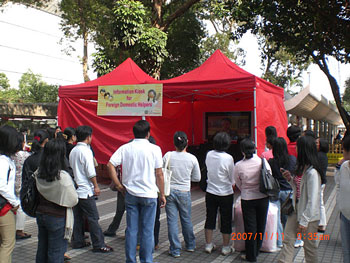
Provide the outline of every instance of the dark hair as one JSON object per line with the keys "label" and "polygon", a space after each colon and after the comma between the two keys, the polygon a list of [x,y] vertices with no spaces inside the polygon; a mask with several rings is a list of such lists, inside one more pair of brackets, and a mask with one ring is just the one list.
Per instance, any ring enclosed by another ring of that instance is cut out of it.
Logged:
{"label": "dark hair", "polygon": [[350,151],[350,136],[345,136],[342,141],[342,145],[344,150],[348,152]]}
{"label": "dark hair", "polygon": [[71,127],[67,127],[64,131],[64,133],[67,137],[66,139],[67,141],[71,139],[73,135],[74,137],[75,133],[75,129]]}
{"label": "dark hair", "polygon": [[219,151],[226,151],[230,146],[231,141],[231,137],[225,132],[220,132],[216,134],[213,139],[213,146],[214,150]]}
{"label": "dark hair", "polygon": [[22,127],[21,126],[20,131],[21,133],[26,132],[28,132],[28,127],[24,127],[26,126]]}
{"label": "dark hair", "polygon": [[55,130],[56,129],[57,130],[58,129],[62,130],[61,127],[62,126],[56,126]]}
{"label": "dark hair", "polygon": [[19,138],[17,130],[13,127],[6,125],[4,125],[0,127],[0,154],[5,155],[9,157],[17,152],[18,152],[19,144]]}
{"label": "dark hair", "polygon": [[304,133],[304,136],[310,136],[316,139],[316,137],[315,133],[311,130],[306,130],[302,133]]}
{"label": "dark hair", "polygon": [[41,149],[42,148],[41,145],[45,140],[49,138],[49,135],[47,131],[43,130],[37,130],[35,131],[34,132],[34,138],[32,142],[31,151],[32,152],[39,152]]}
{"label": "dark hair", "polygon": [[78,142],[82,142],[82,141],[86,140],[86,138],[92,135],[92,128],[89,126],[83,125],[85,126],[78,126],[76,130],[76,134],[77,140]]}
{"label": "dark hair", "polygon": [[17,132],[18,140],[18,147],[17,151],[21,151],[23,150],[24,134],[20,133],[22,132]]}
{"label": "dark hair", "polygon": [[153,99],[152,100],[154,103],[156,100],[156,91],[152,89],[148,91],[148,100],[146,101],[148,101],[152,98],[149,97],[149,93],[151,93],[151,91],[154,95]]}
{"label": "dark hair", "polygon": [[303,173],[304,168],[308,165],[312,165],[314,169],[316,169],[319,174],[320,174],[321,178],[322,184],[324,183],[323,174],[323,172],[320,166],[318,158],[316,143],[314,138],[310,136],[301,136],[297,141],[297,163],[296,174],[299,175]]}
{"label": "dark hair", "polygon": [[279,137],[275,139],[273,144],[273,148],[272,153],[273,151],[273,157],[277,162],[280,168],[287,168],[288,164],[289,166],[290,157],[288,153],[287,143],[283,137]]}
{"label": "dark hair", "polygon": [[66,157],[66,145],[64,141],[59,139],[54,139],[46,143],[44,149],[41,159],[40,163],[39,168],[38,178],[44,179],[48,182],[51,182],[60,178],[59,174],[61,170],[68,171],[67,163],[65,159]]}
{"label": "dark hair", "polygon": [[277,135],[277,131],[275,127],[273,126],[267,126],[265,129],[265,134],[266,138],[270,136],[274,136],[276,139]]}
{"label": "dark hair", "polygon": [[270,144],[272,147],[276,138],[274,135],[270,135],[266,138],[266,142]]}
{"label": "dark hair", "polygon": [[146,138],[148,134],[150,131],[150,124],[145,120],[141,120],[137,122],[136,122],[134,126],[133,125],[133,129],[134,137],[137,138],[142,139]]}
{"label": "dark hair", "polygon": [[250,159],[252,158],[256,148],[254,143],[251,139],[247,138],[246,138],[241,141],[240,146],[241,152],[244,153],[246,159]]}
{"label": "dark hair", "polygon": [[329,149],[329,145],[327,140],[322,138],[319,138],[319,151],[321,152],[328,153]]}
{"label": "dark hair", "polygon": [[289,138],[290,142],[294,142],[300,137],[301,133],[301,131],[300,127],[293,125],[289,127],[288,126],[287,133],[287,137]]}
{"label": "dark hair", "polygon": [[47,128],[46,131],[47,131],[49,140],[51,140],[55,138],[56,134],[56,129],[51,127]]}
{"label": "dark hair", "polygon": [[176,132],[175,133],[173,139],[175,145],[177,149],[181,151],[185,149],[188,144],[188,139],[186,133],[182,131],[178,131]]}
{"label": "dark hair", "polygon": [[60,139],[61,140],[66,141],[66,137],[63,132],[58,132],[56,135],[56,139]]}
{"label": "dark hair", "polygon": [[107,96],[107,99],[110,95],[109,91],[108,93],[107,91],[104,95],[105,100]]}

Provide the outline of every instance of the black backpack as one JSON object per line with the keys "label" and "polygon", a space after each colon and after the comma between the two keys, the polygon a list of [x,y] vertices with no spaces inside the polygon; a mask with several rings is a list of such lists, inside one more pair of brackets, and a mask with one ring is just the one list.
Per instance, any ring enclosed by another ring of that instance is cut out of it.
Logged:
{"label": "black backpack", "polygon": [[20,192],[20,198],[22,210],[29,216],[32,217],[36,217],[36,210],[39,203],[39,193],[37,189],[36,184],[35,174],[31,171],[27,173],[27,178],[24,179],[26,180],[22,180],[22,184]]}

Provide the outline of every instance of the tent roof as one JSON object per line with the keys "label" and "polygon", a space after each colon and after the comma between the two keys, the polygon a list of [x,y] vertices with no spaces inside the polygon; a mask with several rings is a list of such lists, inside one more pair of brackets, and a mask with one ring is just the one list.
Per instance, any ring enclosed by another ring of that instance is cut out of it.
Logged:
{"label": "tent roof", "polygon": [[111,72],[96,79],[81,84],[64,86],[60,87],[59,92],[59,97],[72,97],[87,98],[92,99],[97,98],[97,92],[98,86],[111,85],[120,85],[143,84],[158,83],[158,81],[146,74],[132,59],[129,58],[126,60]]}
{"label": "tent roof", "polygon": [[233,94],[242,93],[252,93],[254,87],[263,89],[266,91],[279,94],[283,98],[283,89],[261,79],[239,67],[229,59],[219,50],[218,50],[199,67],[183,75],[167,80],[162,81],[165,87],[164,94],[166,97],[175,99],[192,97],[193,99],[206,98],[220,98],[229,97]]}

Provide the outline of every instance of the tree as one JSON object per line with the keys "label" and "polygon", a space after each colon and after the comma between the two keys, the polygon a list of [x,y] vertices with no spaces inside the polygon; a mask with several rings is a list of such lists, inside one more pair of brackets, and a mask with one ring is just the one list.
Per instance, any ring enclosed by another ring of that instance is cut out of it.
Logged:
{"label": "tree", "polygon": [[41,6],[49,2],[51,0],[0,0],[0,8],[8,3],[14,3],[23,4],[27,6],[33,5],[37,6]]}
{"label": "tree", "polygon": [[18,93],[20,102],[38,103],[43,102],[56,102],[58,97],[58,85],[52,85],[48,84],[42,80],[40,75],[36,74],[29,70],[25,73],[24,73],[19,81],[19,88]]}
{"label": "tree", "polygon": [[338,83],[329,70],[327,61],[327,57],[331,56],[344,63],[348,63],[350,59],[350,13],[349,6],[346,1],[329,0],[325,1],[312,0],[308,1],[292,0],[288,1],[280,0],[271,1],[255,0],[250,1],[248,5],[244,5],[241,0],[227,2],[231,10],[232,17],[241,22],[240,26],[233,32],[232,37],[236,39],[249,30],[256,34],[260,33],[278,46],[283,47],[287,52],[292,54],[300,61],[305,63],[311,59],[317,64],[327,77],[329,81],[335,101],[341,117],[347,129],[350,130],[350,116],[345,110],[342,105]]}
{"label": "tree", "polygon": [[265,38],[266,37],[260,35],[258,38],[258,43],[259,45],[262,69],[263,71],[262,78],[267,80],[274,84],[283,88],[290,92],[290,87],[298,87],[302,88],[303,84],[301,78],[302,72],[306,70],[310,64],[310,60],[305,62],[299,61],[298,58],[289,52],[283,47],[276,45],[276,43],[272,43]]}
{"label": "tree", "polygon": [[103,9],[104,13],[100,15],[101,19],[97,26],[95,40],[98,46],[98,52],[96,53],[93,65],[99,75],[107,73],[120,63],[127,57],[133,58],[138,65],[148,73],[159,79],[161,66],[168,54],[167,47],[167,35],[171,24],[181,17],[196,3],[201,0],[172,1],[158,0],[154,1],[146,0],[142,1],[120,0],[114,1],[112,7]]}
{"label": "tree", "polygon": [[83,38],[83,58],[82,56],[83,75],[84,81],[89,81],[88,72],[88,44],[91,39],[89,37],[94,31],[96,24],[96,19],[98,19],[98,12],[101,7],[99,1],[91,0],[62,0],[60,4],[60,9],[62,12],[62,16],[61,28],[64,34],[67,39],[76,40],[79,38]]}
{"label": "tree", "polygon": [[196,10],[190,10],[173,22],[169,28],[167,34],[167,42],[166,47],[168,55],[161,67],[161,79],[167,79],[179,76],[197,67],[201,64],[201,60],[202,56],[201,51],[201,41],[206,35],[205,29],[203,23],[199,19],[198,14]]}
{"label": "tree", "polygon": [[0,73],[0,91],[5,91],[9,89],[10,87],[9,79],[7,77],[5,73]]}
{"label": "tree", "polygon": [[343,99],[343,103],[344,107],[348,113],[350,110],[350,78],[348,78],[345,82],[345,89],[342,99]]}

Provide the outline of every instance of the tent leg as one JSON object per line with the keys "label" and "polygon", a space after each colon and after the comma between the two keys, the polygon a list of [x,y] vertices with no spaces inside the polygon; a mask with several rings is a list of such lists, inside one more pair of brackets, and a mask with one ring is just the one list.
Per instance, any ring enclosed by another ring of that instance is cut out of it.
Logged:
{"label": "tent leg", "polygon": [[254,137],[255,137],[254,139],[256,147],[257,147],[258,144],[257,139],[257,114],[256,107],[257,109],[256,94],[256,87],[254,87]]}

